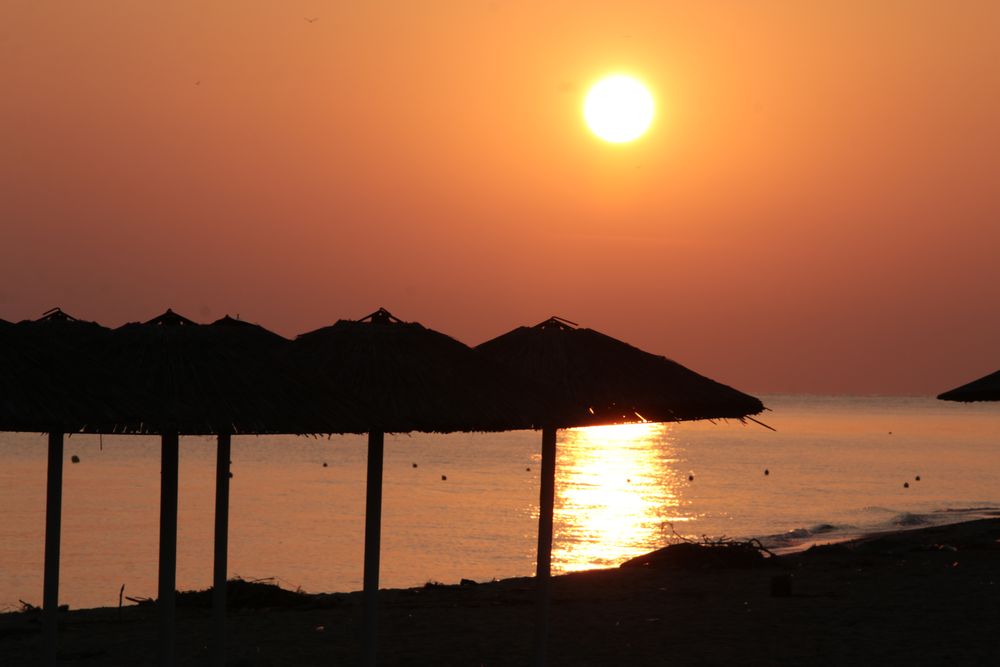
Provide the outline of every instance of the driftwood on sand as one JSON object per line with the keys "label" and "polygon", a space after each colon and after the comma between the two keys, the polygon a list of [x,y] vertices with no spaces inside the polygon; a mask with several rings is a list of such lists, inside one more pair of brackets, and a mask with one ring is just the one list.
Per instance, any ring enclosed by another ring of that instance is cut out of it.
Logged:
{"label": "driftwood on sand", "polygon": [[713,569],[720,568],[746,568],[777,565],[777,557],[756,539],[740,540],[725,537],[715,538],[704,536],[699,540],[695,540],[681,536],[674,532],[675,543],[649,553],[627,560],[621,564],[621,568],[641,568]]}

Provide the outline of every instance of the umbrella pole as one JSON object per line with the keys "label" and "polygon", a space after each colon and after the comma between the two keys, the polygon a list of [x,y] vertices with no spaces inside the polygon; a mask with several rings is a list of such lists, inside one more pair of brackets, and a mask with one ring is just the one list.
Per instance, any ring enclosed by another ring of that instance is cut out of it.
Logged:
{"label": "umbrella pole", "polygon": [[535,665],[545,666],[549,631],[549,612],[551,592],[551,554],[553,535],[553,521],[555,486],[556,454],[556,427],[545,427],[542,434],[542,452],[536,580],[537,594],[536,604],[537,616],[534,641]]}
{"label": "umbrella pole", "polygon": [[384,440],[384,433],[380,431],[371,431],[368,440],[368,451],[366,515],[364,559],[364,625],[363,664],[370,667],[377,664],[377,619],[378,615],[377,598],[379,583],[380,531]]}
{"label": "umbrella pole", "polygon": [[46,509],[43,600],[43,623],[44,665],[53,666],[57,664],[58,612],[58,597],[60,554],[61,516],[64,442],[63,433],[48,433],[48,453]]}
{"label": "umbrella pole", "polygon": [[176,661],[175,651],[176,622],[175,614],[176,560],[178,486],[178,460],[179,438],[177,433],[164,433],[161,437],[161,489],[158,597],[157,604],[160,614],[160,666],[165,667],[173,667]]}
{"label": "umbrella pole", "polygon": [[214,568],[213,591],[213,621],[215,638],[214,647],[214,665],[224,666],[226,655],[226,602],[228,538],[231,435],[227,433],[218,434],[216,478],[215,520]]}

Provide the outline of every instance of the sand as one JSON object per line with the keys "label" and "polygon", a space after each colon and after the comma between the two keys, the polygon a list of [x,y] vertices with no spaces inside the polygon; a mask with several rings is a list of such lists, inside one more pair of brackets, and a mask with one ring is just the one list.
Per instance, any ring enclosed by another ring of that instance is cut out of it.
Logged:
{"label": "sand", "polygon": [[[618,568],[559,576],[553,582],[551,665],[1000,665],[1000,518],[874,536],[780,557],[749,568],[689,563],[683,567]],[[529,665],[535,615],[533,582],[530,578],[475,584],[381,591],[380,665]],[[258,666],[359,664],[361,594],[306,595],[281,608],[240,608],[229,613],[230,665]],[[157,612],[152,605],[66,612],[61,627],[61,665],[140,665],[156,663]],[[0,614],[0,665],[36,665],[40,632],[36,613]],[[181,665],[209,664],[209,610],[191,596],[178,609],[178,658]],[[773,578],[791,577],[791,596],[772,596]]]}

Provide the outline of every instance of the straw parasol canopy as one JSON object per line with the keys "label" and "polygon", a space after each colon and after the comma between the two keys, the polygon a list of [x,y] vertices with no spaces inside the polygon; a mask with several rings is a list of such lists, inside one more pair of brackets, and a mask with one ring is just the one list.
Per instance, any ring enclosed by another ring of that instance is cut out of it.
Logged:
{"label": "straw parasol canopy", "polygon": [[0,430],[35,432],[67,432],[96,431],[121,419],[123,415],[116,406],[129,401],[126,396],[112,397],[112,377],[98,364],[97,355],[109,339],[110,330],[95,323],[78,320],[55,307],[36,320],[27,320],[14,324],[5,321],[0,326]]}
{"label": "straw parasol canopy", "polygon": [[359,320],[340,320],[333,325],[297,336],[290,349],[293,362],[305,374],[324,386],[319,399],[329,404],[346,396],[358,404],[360,411],[350,420],[332,431],[341,433],[390,432],[424,432],[495,431],[534,428],[538,418],[529,402],[520,399],[517,387],[509,374],[497,365],[480,359],[468,346],[448,336],[413,322],[404,322],[381,308]]}
{"label": "straw parasol canopy", "polygon": [[416,323],[404,322],[382,308],[358,320],[344,320],[298,337],[290,348],[293,364],[326,386],[317,398],[334,406],[345,394],[359,405],[360,429],[355,421],[348,421],[334,431],[344,433],[368,432],[366,511],[364,563],[364,609],[363,664],[376,664],[377,627],[377,593],[379,584],[382,486],[384,432],[420,432],[493,431],[530,428],[536,423],[519,397],[516,384],[505,382],[505,374],[497,365],[485,362],[467,346],[454,339]]}
{"label": "straw parasol canopy", "polygon": [[27,335],[24,328],[5,322],[0,325],[0,419],[0,430],[46,432],[52,429],[76,431],[80,424],[80,406],[71,407],[73,394],[51,376],[51,369],[46,367],[46,357],[37,342]]}
{"label": "straw parasol canopy", "polygon": [[311,388],[281,361],[281,351],[290,341],[257,325],[226,317],[205,326],[169,310],[146,323],[129,323],[115,330],[103,361],[129,393],[136,397],[137,405],[116,428],[117,433],[161,434],[160,566],[157,602],[161,609],[161,664],[174,664],[176,545],[179,435],[217,435],[215,560],[213,584],[216,665],[225,662],[225,585],[227,566],[229,473],[231,434],[291,434],[332,432],[334,426],[349,422],[355,410],[346,399],[319,409]]}
{"label": "straw parasol canopy", "polygon": [[126,395],[115,393],[111,376],[97,360],[100,352],[109,340],[111,331],[92,322],[80,321],[57,308],[46,312],[39,320],[21,322],[15,325],[5,322],[0,327],[0,430],[48,432],[48,460],[46,482],[46,506],[43,587],[43,664],[57,664],[57,629],[59,562],[62,492],[63,434],[84,431],[102,432],[123,418],[121,410],[132,403]]}
{"label": "straw parasol canopy", "polygon": [[750,419],[765,408],[758,399],[702,376],[664,357],[647,353],[621,341],[563,319],[553,317],[533,327],[521,327],[478,346],[476,350],[486,358],[507,368],[524,380],[544,387],[557,407],[543,422],[540,486],[538,543],[536,570],[538,616],[534,641],[535,665],[545,665],[549,622],[551,555],[555,493],[557,428],[655,421],[660,422],[703,419]]}
{"label": "straw parasol canopy", "polygon": [[559,427],[582,426],[649,421],[660,422],[707,419],[743,419],[760,412],[765,408],[759,399],[703,376],[665,357],[648,353],[624,342],[588,328],[579,328],[567,320],[554,317],[532,327],[521,327],[477,346],[477,350],[520,376],[545,386],[561,409],[547,423]]}
{"label": "straw parasol canopy", "polygon": [[[105,362],[119,380],[141,404],[125,423],[117,425],[118,432],[145,434],[177,433],[191,435],[297,433],[329,432],[334,424],[349,418],[349,409],[337,414],[337,406],[328,406],[323,412],[313,409],[310,388],[279,362],[279,352],[289,343],[286,339],[257,325],[227,317],[207,325],[199,324],[169,310],[148,322],[127,324],[115,330]],[[327,415],[339,417],[335,423]]]}
{"label": "straw parasol canopy", "polygon": [[1000,370],[951,390],[938,395],[937,398],[941,400],[965,402],[988,401],[1000,401]]}

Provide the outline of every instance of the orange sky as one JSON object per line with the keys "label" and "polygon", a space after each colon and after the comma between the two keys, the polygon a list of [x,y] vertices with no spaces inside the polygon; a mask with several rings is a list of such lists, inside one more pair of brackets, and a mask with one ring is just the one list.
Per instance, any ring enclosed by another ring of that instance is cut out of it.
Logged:
{"label": "orange sky", "polygon": [[[6,0],[0,8],[0,318],[33,318],[52,305],[109,325],[151,317],[169,306],[201,321],[236,312],[288,336],[383,306],[472,344],[555,313],[627,340],[748,391],[935,393],[1000,367],[1000,3],[891,1],[799,2],[270,2],[70,3]],[[581,101],[590,82],[610,71],[630,71],[653,88],[659,111],[650,134],[634,144],[613,147],[594,138],[582,124]]]}

